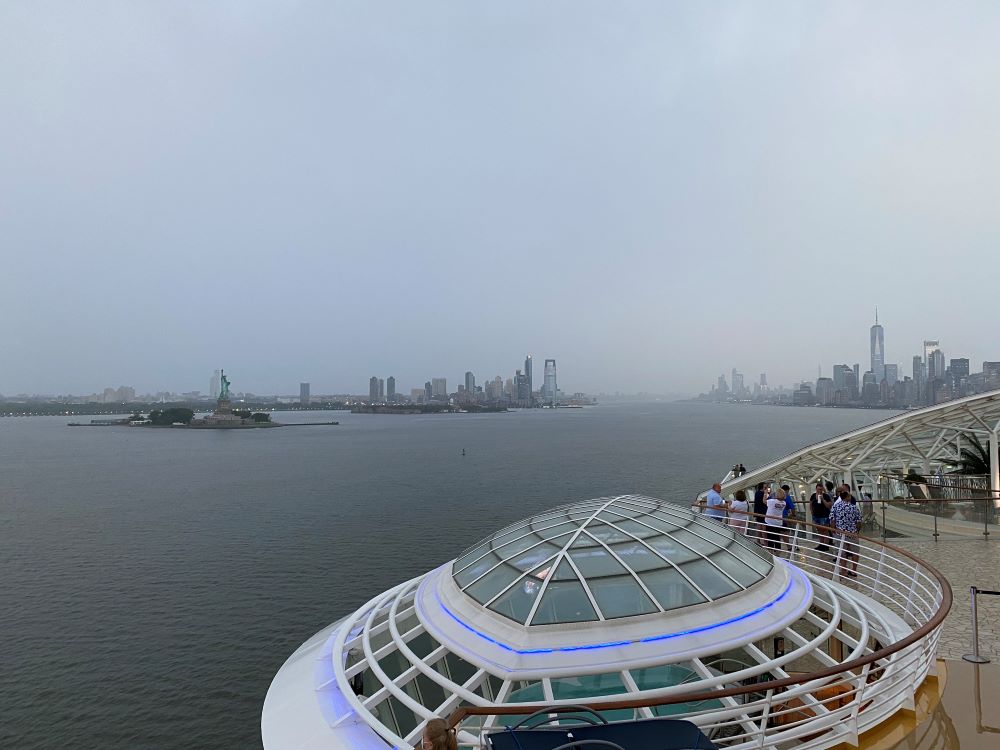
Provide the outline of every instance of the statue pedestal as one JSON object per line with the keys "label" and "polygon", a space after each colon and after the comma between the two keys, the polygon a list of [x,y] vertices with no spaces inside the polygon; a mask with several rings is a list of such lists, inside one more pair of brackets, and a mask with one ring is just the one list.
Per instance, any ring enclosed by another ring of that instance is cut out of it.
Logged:
{"label": "statue pedestal", "polygon": [[232,413],[231,404],[230,399],[222,399],[220,398],[217,402],[217,407],[214,413],[216,415],[227,415]]}

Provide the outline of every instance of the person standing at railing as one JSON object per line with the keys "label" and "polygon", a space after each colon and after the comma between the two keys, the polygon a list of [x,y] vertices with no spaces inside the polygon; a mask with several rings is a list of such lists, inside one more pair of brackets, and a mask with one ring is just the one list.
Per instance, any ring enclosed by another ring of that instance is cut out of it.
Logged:
{"label": "person standing at railing", "polygon": [[782,524],[785,507],[785,491],[779,488],[776,493],[768,497],[766,501],[766,512],[764,520],[766,527],[765,542],[767,547],[771,549],[774,554],[780,553],[781,549]]}
{"label": "person standing at railing", "polygon": [[747,531],[749,507],[745,490],[740,489],[734,493],[734,498],[729,505],[729,525],[733,530],[745,535]]}
{"label": "person standing at railing", "polygon": [[839,567],[841,576],[856,578],[856,573],[859,549],[859,544],[856,538],[847,534],[856,534],[861,520],[861,512],[855,499],[846,488],[841,488],[840,497],[833,505],[830,518],[832,526],[836,527],[841,543],[841,552],[839,556]]}
{"label": "person standing at railing", "polygon": [[[810,497],[809,502],[813,522],[816,526],[829,527],[830,523],[830,514],[833,501],[831,497],[824,489],[823,483],[816,483],[814,492]],[[824,552],[828,551],[831,540],[829,532],[824,529],[819,530],[820,543],[817,547],[817,551]]]}
{"label": "person standing at railing", "polygon": [[705,515],[724,523],[727,515],[726,510],[726,504],[721,495],[721,484],[715,483],[706,495],[706,506]]}

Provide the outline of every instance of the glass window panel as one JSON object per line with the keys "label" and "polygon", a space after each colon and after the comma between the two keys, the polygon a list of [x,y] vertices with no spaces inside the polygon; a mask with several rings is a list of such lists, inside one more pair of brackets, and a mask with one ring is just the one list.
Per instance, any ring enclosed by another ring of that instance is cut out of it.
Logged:
{"label": "glass window panel", "polygon": [[599,577],[613,575],[626,575],[627,571],[604,547],[594,547],[580,550],[572,549],[570,556],[584,578]]}
{"label": "glass window panel", "polygon": [[444,689],[431,679],[422,673],[418,673],[414,680],[419,690],[421,704],[434,712],[445,700],[446,696]]}
{"label": "glass window panel", "polygon": [[376,651],[389,644],[392,640],[392,636],[387,626],[382,632],[375,634],[371,634],[369,635],[372,651]]}
{"label": "glass window panel", "polygon": [[699,518],[694,521],[688,528],[688,530],[698,535],[707,539],[711,542],[720,547],[727,547],[733,540],[733,536],[731,532],[716,521],[703,520]]}
{"label": "glass window panel", "polygon": [[407,642],[407,646],[411,649],[418,658],[425,659],[441,645],[425,631]]}
{"label": "glass window panel", "polygon": [[659,611],[656,607],[631,575],[624,575],[604,578],[588,579],[588,585],[600,609],[606,618],[622,617],[649,613]]}
{"label": "glass window panel", "polygon": [[515,585],[503,594],[495,601],[489,605],[489,609],[523,624],[532,607],[541,585],[537,580],[526,578]]}
{"label": "glass window panel", "polygon": [[747,549],[741,545],[734,545],[728,550],[743,563],[757,572],[762,577],[768,575],[773,567],[773,560],[765,559],[753,551]]}
{"label": "glass window panel", "polygon": [[560,563],[554,575],[554,580],[577,580],[577,575],[570,564],[569,561],[564,558]]}
{"label": "glass window panel", "polygon": [[404,737],[415,729],[419,722],[415,714],[397,699],[393,696],[389,696],[387,700],[395,717],[399,735]]}
{"label": "glass window panel", "polygon": [[619,694],[626,691],[619,673],[605,673],[594,675],[585,675],[551,680],[553,695],[554,700],[568,699],[573,700],[581,700],[601,696]]}
{"label": "glass window panel", "polygon": [[549,582],[542,600],[531,624],[538,625],[573,622],[594,621],[599,619],[583,588],[582,584],[577,580],[567,581],[558,581],[554,580]]}
{"label": "glass window panel", "polygon": [[371,669],[365,669],[362,673],[362,678],[363,694],[368,697],[375,695],[383,686]]}
{"label": "glass window panel", "polygon": [[654,528],[660,532],[670,532],[680,529],[679,525],[655,515],[648,515],[636,519],[638,522]]}
{"label": "glass window panel", "polygon": [[502,564],[471,585],[465,590],[467,594],[481,603],[485,603],[501,592],[517,578],[521,576],[522,572],[506,564]]}
{"label": "glass window panel", "polygon": [[457,684],[462,685],[470,679],[478,670],[472,665],[451,652],[447,652],[443,661],[447,664],[451,680]]}
{"label": "glass window panel", "polygon": [[702,538],[684,529],[679,529],[670,533],[673,538],[684,545],[704,554],[708,554],[717,550],[717,545]]}
{"label": "glass window panel", "polygon": [[546,542],[537,547],[519,554],[507,562],[520,570],[525,571],[535,567],[540,563],[556,554],[560,548],[553,544]]}
{"label": "glass window panel", "polygon": [[541,681],[516,681],[509,695],[507,702],[512,703],[539,703],[544,702],[544,695]]}
{"label": "glass window panel", "polygon": [[672,562],[676,564],[680,564],[699,557],[697,553],[682,545],[668,536],[651,537],[645,541],[659,553]]}
{"label": "glass window panel", "polygon": [[710,560],[725,572],[734,578],[745,587],[749,587],[762,579],[762,576],[754,569],[741,560],[735,557],[727,551],[721,551],[710,557]]}
{"label": "glass window panel", "polygon": [[636,537],[643,539],[658,533],[655,529],[651,529],[648,525],[645,525],[638,520],[628,518],[616,522],[616,525],[623,530]]}
{"label": "glass window panel", "polygon": [[515,538],[496,548],[495,553],[499,555],[504,559],[508,559],[544,541],[541,537],[534,533],[529,533],[521,537]]}
{"label": "glass window panel", "polygon": [[535,533],[544,538],[550,539],[568,533],[573,533],[579,528],[577,524],[571,523],[567,521],[563,521],[555,524],[534,524],[535,529]]}
{"label": "glass window panel", "polygon": [[684,572],[713,600],[730,594],[741,589],[732,581],[727,578],[713,565],[706,560],[699,559],[686,563],[683,567]]}
{"label": "glass window panel", "polygon": [[494,554],[490,553],[482,559],[473,564],[464,570],[454,575],[454,578],[459,587],[463,588],[500,562],[500,558]]}
{"label": "glass window panel", "polygon": [[402,674],[407,669],[411,666],[409,661],[398,651],[394,650],[378,661],[380,666],[390,679],[394,680]]}
{"label": "glass window panel", "polygon": [[675,686],[695,681],[699,678],[694,671],[683,666],[674,664],[675,665],[660,665],[652,667],[630,670],[630,673],[640,690],[650,690]]}
{"label": "glass window panel", "polygon": [[489,549],[489,541],[477,545],[461,555],[456,561],[453,569],[457,571],[463,568],[486,553]]}
{"label": "glass window panel", "polygon": [[613,545],[611,548],[622,560],[628,567],[637,572],[665,567],[669,564],[647,547],[637,542]]}
{"label": "glass window panel", "polygon": [[491,541],[492,549],[500,545],[526,533],[528,526],[527,522],[521,522],[506,529],[502,530],[494,535]]}
{"label": "glass window panel", "polygon": [[400,734],[399,728],[391,711],[387,700],[384,700],[375,705],[373,711],[379,722],[386,726],[397,734]]}
{"label": "glass window panel", "polygon": [[586,527],[586,531],[592,536],[607,544],[626,541],[631,538],[622,532],[603,523],[591,523]]}
{"label": "glass window panel", "polygon": [[703,602],[706,600],[674,567],[640,573],[640,577],[665,610],[670,610]]}

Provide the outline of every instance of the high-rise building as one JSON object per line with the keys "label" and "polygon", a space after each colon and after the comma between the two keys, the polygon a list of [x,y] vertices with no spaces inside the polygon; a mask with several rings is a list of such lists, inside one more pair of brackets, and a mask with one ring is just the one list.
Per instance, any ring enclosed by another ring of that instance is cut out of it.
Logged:
{"label": "high-rise building", "polygon": [[847,374],[853,371],[851,369],[848,365],[841,364],[833,366],[833,380],[835,390],[841,390],[847,388]]}
{"label": "high-rise building", "polygon": [[729,389],[724,373],[719,375],[716,386],[716,391],[719,393],[727,393]]}
{"label": "high-rise building", "polygon": [[876,307],[875,318],[875,323],[870,330],[870,357],[871,363],[870,370],[874,374],[876,383],[880,382],[885,377],[884,372],[885,361],[884,344],[884,329],[878,322],[877,311]]}
{"label": "high-rise building", "polygon": [[936,349],[929,354],[928,369],[928,381],[932,381],[944,378],[946,369],[944,352],[939,349]]}
{"label": "high-rise building", "polygon": [[221,389],[221,371],[215,369],[210,381],[210,388],[209,392],[212,399],[218,399]]}
{"label": "high-rise building", "polygon": [[817,402],[821,405],[828,405],[833,403],[835,389],[834,382],[831,378],[819,377],[816,383],[816,387],[815,394]]}
{"label": "high-rise building", "polygon": [[738,372],[734,367],[732,373],[732,391],[735,396],[739,397],[743,396],[745,391],[744,378],[743,374]]}
{"label": "high-rise building", "polygon": [[557,398],[556,369],[556,361],[553,359],[546,359],[544,365],[543,399],[554,403]]}
{"label": "high-rise building", "polygon": [[895,384],[899,381],[898,364],[885,364],[884,380],[888,382],[890,386]]}
{"label": "high-rise building", "polygon": [[386,381],[386,395],[388,403],[394,403],[396,400],[396,382],[394,376],[389,376]]}
{"label": "high-rise building", "polygon": [[433,397],[433,389],[431,381],[426,381],[424,388],[424,402],[430,402]]}
{"label": "high-rise building", "polygon": [[423,388],[412,388],[410,394],[410,400],[415,403],[417,403],[424,400],[425,392]]}
{"label": "high-rise building", "polygon": [[860,384],[861,380],[860,364],[856,362],[853,366],[853,370],[854,376],[856,383]]}
{"label": "high-rise building", "polygon": [[922,361],[925,366],[926,372],[926,377],[928,381],[932,380],[936,377],[932,367],[932,358],[933,352],[940,350],[939,340],[924,340],[923,345],[923,359]]}
{"label": "high-rise building", "polygon": [[516,392],[516,400],[520,402],[529,403],[533,400],[527,375],[520,370],[516,370],[514,378],[514,388]]}
{"label": "high-rise building", "polygon": [[310,383],[306,382],[302,382],[300,385],[300,404],[304,406],[308,406],[311,400],[310,391]]}
{"label": "high-rise building", "polygon": [[447,382],[447,378],[432,378],[431,382],[432,394],[432,398],[440,398],[447,399],[448,395]]}
{"label": "high-rise building", "polygon": [[474,393],[476,388],[475,383],[475,379],[474,374],[470,371],[465,372],[465,390],[469,393]]}
{"label": "high-rise building", "polygon": [[952,358],[949,363],[949,368],[953,378],[967,378],[970,373],[970,362],[968,358]]}
{"label": "high-rise building", "polygon": [[760,376],[759,382],[761,389],[766,389],[768,386],[766,373],[762,373]]}
{"label": "high-rise building", "polygon": [[377,403],[379,396],[379,379],[375,376],[371,376],[369,383],[369,403]]}
{"label": "high-rise building", "polygon": [[383,378],[379,378],[378,383],[378,397],[380,402],[385,402],[385,382]]}
{"label": "high-rise building", "polygon": [[526,357],[524,365],[524,375],[526,379],[527,399],[529,401],[533,400],[533,394],[532,357],[529,353]]}

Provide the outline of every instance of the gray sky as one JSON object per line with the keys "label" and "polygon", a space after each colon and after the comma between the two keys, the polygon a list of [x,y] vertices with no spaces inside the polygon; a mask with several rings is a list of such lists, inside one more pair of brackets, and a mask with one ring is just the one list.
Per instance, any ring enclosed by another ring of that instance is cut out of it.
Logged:
{"label": "gray sky", "polygon": [[751,379],[764,370],[772,383],[815,377],[817,364],[867,362],[868,330],[876,302],[886,329],[887,358],[906,372],[923,338],[939,338],[947,358],[1000,359],[993,300],[1000,221],[1000,3],[895,3],[383,2],[0,2],[0,318],[3,322],[0,391],[83,392],[124,383],[146,390],[207,388],[211,370],[224,365],[238,390],[293,392],[306,379],[316,392],[365,392],[370,374],[393,375],[405,390],[433,376],[509,376],[527,354],[558,359],[560,386],[569,390],[698,391],[735,365]]}

